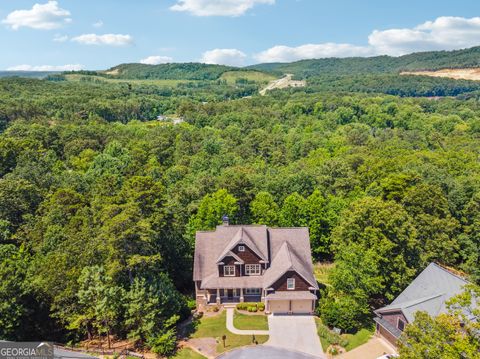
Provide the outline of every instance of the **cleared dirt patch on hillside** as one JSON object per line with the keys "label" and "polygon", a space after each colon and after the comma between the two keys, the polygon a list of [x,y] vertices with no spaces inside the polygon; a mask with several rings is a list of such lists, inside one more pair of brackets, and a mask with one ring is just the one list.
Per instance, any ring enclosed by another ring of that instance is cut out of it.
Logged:
{"label": "cleared dirt patch on hillside", "polygon": [[266,94],[266,92],[271,90],[278,89],[283,89],[289,87],[305,87],[306,85],[306,81],[298,81],[291,79],[293,78],[293,74],[286,74],[283,78],[270,82],[268,86],[263,89],[259,92],[262,96]]}
{"label": "cleared dirt patch on hillside", "polygon": [[401,72],[400,75],[413,75],[422,76],[439,77],[455,79],[459,80],[460,79],[467,80],[480,81],[480,68],[466,68],[464,69],[445,69],[433,71],[409,71]]}

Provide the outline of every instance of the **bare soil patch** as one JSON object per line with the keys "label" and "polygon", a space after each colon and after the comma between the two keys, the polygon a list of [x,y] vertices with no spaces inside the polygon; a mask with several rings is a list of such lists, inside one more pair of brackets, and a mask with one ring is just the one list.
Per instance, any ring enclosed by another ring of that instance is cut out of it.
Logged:
{"label": "bare soil patch", "polygon": [[413,75],[422,76],[439,77],[455,79],[471,80],[476,81],[480,81],[480,68],[467,68],[463,69],[445,69],[433,71],[409,71],[401,72],[400,75]]}

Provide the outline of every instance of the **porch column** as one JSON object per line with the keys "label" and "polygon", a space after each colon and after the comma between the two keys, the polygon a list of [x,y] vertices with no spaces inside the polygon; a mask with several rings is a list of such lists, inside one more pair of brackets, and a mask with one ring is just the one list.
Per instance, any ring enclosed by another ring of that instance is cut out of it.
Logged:
{"label": "porch column", "polygon": [[218,287],[216,290],[216,304],[219,305],[221,304],[220,291]]}
{"label": "porch column", "polygon": [[266,290],[264,289],[262,289],[261,294],[261,302],[264,302],[265,300],[265,294]]}
{"label": "porch column", "polygon": [[243,288],[240,288],[240,302],[244,302],[244,295]]}

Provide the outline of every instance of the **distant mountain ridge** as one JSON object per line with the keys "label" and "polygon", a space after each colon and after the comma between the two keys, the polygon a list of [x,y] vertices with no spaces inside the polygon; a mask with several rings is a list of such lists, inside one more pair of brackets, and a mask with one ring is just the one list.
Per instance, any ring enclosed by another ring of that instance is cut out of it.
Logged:
{"label": "distant mountain ridge", "polygon": [[9,77],[33,78],[42,79],[47,77],[47,76],[60,73],[60,72],[38,71],[0,71],[0,78]]}
{"label": "distant mountain ridge", "polygon": [[469,49],[450,51],[435,51],[414,53],[398,57],[387,56],[365,57],[337,58],[330,58],[303,60],[290,63],[268,63],[249,66],[248,69],[252,69],[280,74],[283,73],[291,73],[300,78],[306,78],[328,74],[346,75],[368,73],[372,74],[387,73],[398,73],[402,71],[438,70],[448,68],[465,68],[480,67],[480,47],[474,47]]}
{"label": "distant mountain ridge", "polygon": [[196,80],[218,80],[222,74],[228,71],[249,70],[273,74],[279,76],[288,73],[294,74],[298,78],[303,79],[327,74],[338,75],[399,73],[405,71],[435,70],[449,68],[465,68],[480,67],[480,46],[462,50],[419,52],[397,57],[388,56],[337,58],[328,58],[304,60],[288,63],[268,63],[258,64],[242,68],[229,66],[197,63],[174,63],[154,65],[150,65],[135,63],[118,65],[106,71],[98,72],[98,75],[122,79],[155,79]]}

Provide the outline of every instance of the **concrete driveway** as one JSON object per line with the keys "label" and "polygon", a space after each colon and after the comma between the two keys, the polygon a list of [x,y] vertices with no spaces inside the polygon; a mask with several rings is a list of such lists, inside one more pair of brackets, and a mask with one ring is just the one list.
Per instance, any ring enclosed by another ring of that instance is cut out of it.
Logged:
{"label": "concrete driveway", "polygon": [[269,340],[265,343],[266,345],[300,352],[315,356],[317,358],[326,358],[323,352],[320,340],[317,334],[317,330],[313,316],[305,315],[273,315],[273,314],[268,317],[270,335]]}
{"label": "concrete driveway", "polygon": [[217,359],[250,359],[254,358],[269,359],[316,359],[317,357],[306,354],[273,347],[268,346],[264,345],[259,345],[254,347],[246,347],[231,351],[223,354],[217,357]]}

